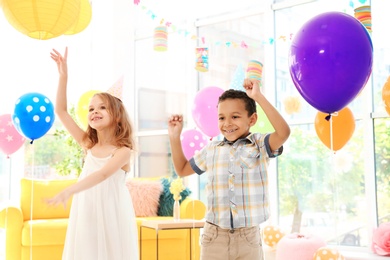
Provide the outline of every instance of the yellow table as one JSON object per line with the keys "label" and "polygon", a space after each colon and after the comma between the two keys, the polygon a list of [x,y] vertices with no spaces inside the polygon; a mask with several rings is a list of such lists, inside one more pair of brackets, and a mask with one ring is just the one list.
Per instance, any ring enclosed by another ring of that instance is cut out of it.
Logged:
{"label": "yellow table", "polygon": [[189,219],[183,219],[176,221],[172,219],[173,220],[147,220],[142,222],[140,226],[140,248],[141,260],[142,258],[142,229],[145,228],[154,229],[156,232],[156,259],[158,260],[159,256],[159,246],[158,248],[159,241],[158,236],[159,230],[163,230],[184,229],[189,229],[190,231],[190,259],[192,259],[192,230],[195,229],[203,228],[205,222],[201,220]]}

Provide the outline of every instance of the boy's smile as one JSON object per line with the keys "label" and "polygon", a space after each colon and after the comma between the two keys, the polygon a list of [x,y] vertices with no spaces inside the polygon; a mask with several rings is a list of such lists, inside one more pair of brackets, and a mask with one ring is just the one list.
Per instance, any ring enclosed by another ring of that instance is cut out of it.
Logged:
{"label": "boy's smile", "polygon": [[219,129],[223,136],[229,141],[235,141],[240,138],[246,137],[249,133],[250,127],[256,123],[257,117],[256,113],[248,117],[248,111],[246,110],[244,101],[237,99],[226,99],[218,104],[218,123]]}

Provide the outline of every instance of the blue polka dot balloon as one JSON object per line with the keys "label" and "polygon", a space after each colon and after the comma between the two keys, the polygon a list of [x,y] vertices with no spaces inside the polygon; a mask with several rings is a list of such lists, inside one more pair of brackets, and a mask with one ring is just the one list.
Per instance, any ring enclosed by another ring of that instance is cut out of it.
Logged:
{"label": "blue polka dot balloon", "polygon": [[31,139],[31,143],[35,140],[41,137],[47,133],[53,125],[55,118],[54,111],[54,107],[52,103],[49,98],[42,94],[33,92],[34,93],[28,93],[23,95],[16,101],[14,111],[12,118],[16,129],[23,135],[27,138]]}

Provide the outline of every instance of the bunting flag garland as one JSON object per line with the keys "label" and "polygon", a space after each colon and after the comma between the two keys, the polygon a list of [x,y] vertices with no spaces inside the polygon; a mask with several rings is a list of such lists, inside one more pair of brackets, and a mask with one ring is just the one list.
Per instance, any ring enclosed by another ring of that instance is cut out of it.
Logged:
{"label": "bunting flag garland", "polygon": [[[190,37],[191,40],[200,40],[204,45],[205,41],[205,36],[198,36],[187,29],[179,28],[173,23],[165,18],[161,18],[152,10],[143,4],[141,0],[134,0],[134,5],[137,7],[153,20],[159,21],[160,26],[165,25],[169,31],[169,32],[176,33],[185,37]],[[272,37],[268,37],[270,38],[261,40],[259,44],[249,44],[243,40],[239,41],[217,41],[213,43],[217,46],[224,46],[230,48],[230,47],[246,49],[250,47],[260,47],[263,45],[273,45],[275,41]],[[287,38],[291,38],[291,34],[290,37],[283,37],[279,38],[285,41]]]}
{"label": "bunting flag garland", "polygon": [[[153,20],[159,20],[161,25],[165,25],[169,30],[169,32],[176,33],[185,37],[190,37],[191,40],[198,40],[204,42],[205,38],[204,36],[198,36],[190,31],[189,30],[177,27],[174,23],[164,18],[159,17],[157,13],[156,13],[145,5],[144,5],[142,0],[134,0],[134,5],[142,11]],[[252,44],[248,43],[244,40],[234,41],[220,41],[218,40],[212,43],[216,46],[221,46],[229,48],[256,48],[261,47],[265,45],[273,45],[277,40],[283,43],[291,42],[294,35],[293,33],[289,33],[285,35],[280,35],[275,38],[273,37],[269,37],[264,39],[260,39],[258,43]],[[355,8],[355,2],[359,2],[359,4],[365,4],[368,0],[349,0],[349,7],[353,9]],[[346,10],[343,11],[346,12]]]}
{"label": "bunting flag garland", "polygon": [[[160,20],[160,25],[165,25],[169,30],[169,32],[176,33],[185,37],[190,37],[191,40],[198,40],[204,42],[206,37],[202,36],[198,36],[186,29],[178,28],[175,24],[168,20],[164,18],[160,18],[156,13],[143,4],[141,0],[133,0],[136,7],[137,7],[153,20]],[[243,49],[260,47],[266,45],[273,45],[276,41],[287,42],[291,42],[294,35],[293,33],[289,33],[285,35],[280,35],[276,38],[270,37],[264,39],[260,39],[258,44],[249,44],[243,40],[239,41],[218,41],[218,40],[213,43],[216,46],[222,46],[230,48],[245,48]],[[357,1],[361,4],[365,4],[368,0],[349,0],[349,7],[354,9],[355,4],[353,3]]]}

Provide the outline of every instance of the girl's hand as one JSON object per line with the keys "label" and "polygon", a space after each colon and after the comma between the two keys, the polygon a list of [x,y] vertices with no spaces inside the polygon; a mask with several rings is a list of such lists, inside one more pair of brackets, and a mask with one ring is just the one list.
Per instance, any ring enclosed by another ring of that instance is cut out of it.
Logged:
{"label": "girl's hand", "polygon": [[52,59],[57,63],[57,67],[60,75],[64,75],[66,76],[68,72],[67,69],[67,59],[68,49],[66,46],[65,50],[64,55],[63,57],[57,50],[53,49],[53,52],[50,53]]}
{"label": "girl's hand", "polygon": [[246,91],[247,94],[250,98],[255,99],[257,96],[262,95],[262,94],[260,90],[259,81],[255,79],[247,78],[244,81],[243,86]]}
{"label": "girl's hand", "polygon": [[57,206],[60,204],[62,204],[64,208],[65,209],[66,209],[66,205],[71,195],[67,190],[64,190],[54,197],[50,199],[46,199],[45,202],[50,206]]}
{"label": "girl's hand", "polygon": [[181,115],[173,115],[169,118],[168,123],[168,132],[170,136],[174,136],[175,137],[179,136],[180,137],[183,126],[183,116]]}

